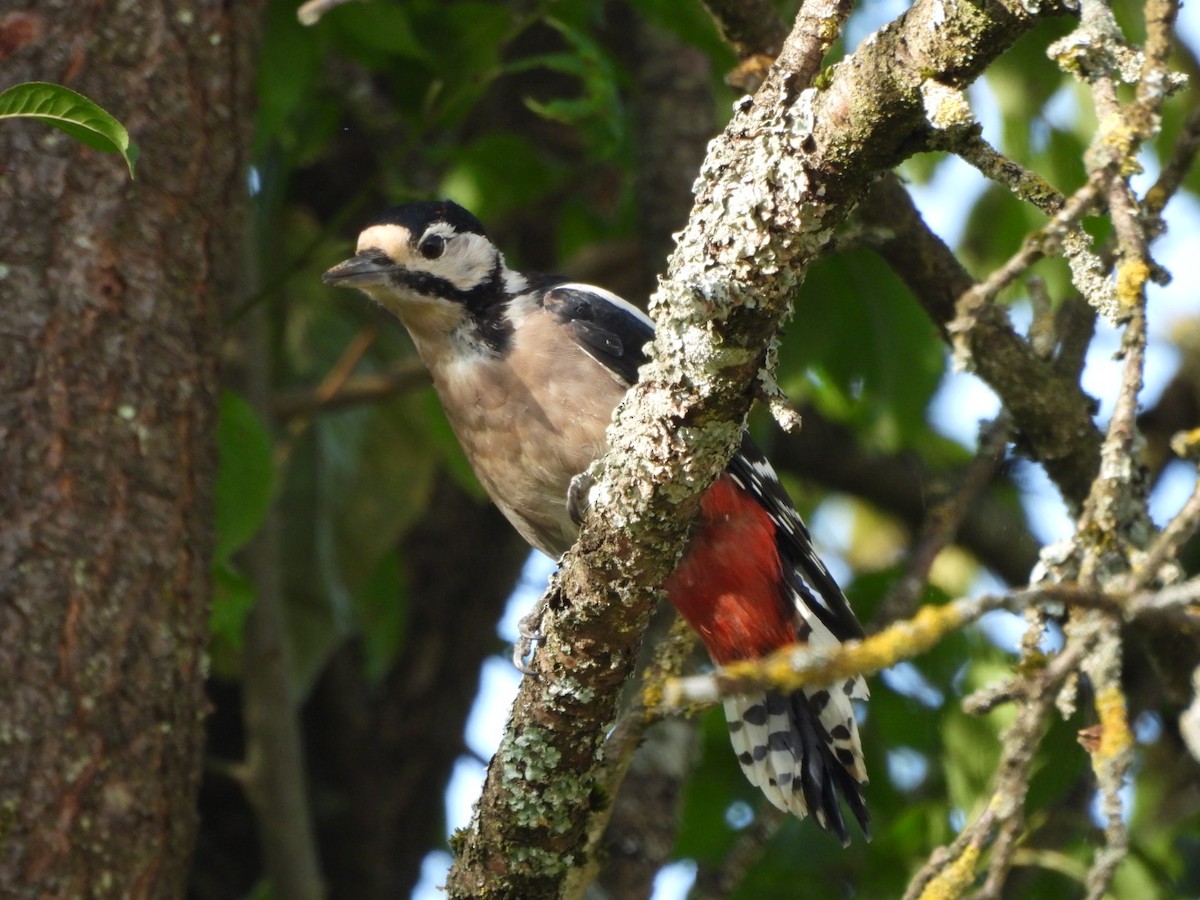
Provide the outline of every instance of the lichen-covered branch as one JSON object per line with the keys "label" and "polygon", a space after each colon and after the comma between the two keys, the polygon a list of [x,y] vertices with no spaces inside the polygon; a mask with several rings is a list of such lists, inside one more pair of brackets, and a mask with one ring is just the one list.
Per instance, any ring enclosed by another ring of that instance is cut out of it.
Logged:
{"label": "lichen-covered branch", "polygon": [[[1089,85],[1102,126],[1089,153],[1089,180],[1052,219],[1053,233],[1044,230],[980,287],[960,301],[960,313],[968,318],[988,309],[996,290],[1013,280],[1043,248],[1038,240],[1056,235],[1071,265],[1075,286],[1098,312],[1121,324],[1124,367],[1113,414],[1101,447],[1098,475],[1090,486],[1073,539],[1043,554],[1043,579],[1075,582],[1086,596],[1107,598],[1107,604],[1068,607],[1064,648],[1043,671],[1062,675],[1052,686],[1063,689],[1056,698],[1045,691],[1046,677],[1021,674],[973,704],[980,708],[1019,698],[1017,728],[1026,719],[1038,721],[1036,729],[1004,736],[1003,760],[1019,763],[1017,770],[1001,765],[992,802],[949,849],[935,853],[910,886],[908,897],[960,897],[972,886],[978,854],[993,837],[987,879],[975,898],[999,898],[1024,824],[1024,793],[1029,767],[1054,699],[1065,712],[1074,708],[1079,676],[1085,676],[1097,724],[1085,732],[1101,801],[1104,841],[1085,876],[1086,895],[1094,900],[1105,896],[1128,849],[1129,837],[1121,791],[1133,760],[1133,739],[1122,679],[1122,624],[1139,605],[1128,593],[1138,586],[1157,583],[1163,567],[1180,545],[1178,535],[1192,531],[1195,514],[1189,503],[1147,555],[1141,551],[1151,540],[1145,477],[1138,462],[1141,443],[1136,417],[1146,353],[1145,284],[1155,273],[1148,251],[1148,221],[1128,183],[1137,147],[1157,130],[1160,107],[1173,82],[1164,62],[1175,10],[1171,0],[1152,0],[1147,5],[1147,49],[1140,59],[1123,39],[1108,6],[1095,0],[1083,0],[1080,27],[1050,48],[1053,57]],[[1102,261],[1075,226],[1080,213],[1099,203],[1106,207],[1114,226],[1116,258]],[[1035,611],[1023,648],[1023,671],[1037,664],[1044,617]],[[1135,101],[1122,106],[1116,89],[1119,81],[1138,83]],[[994,800],[1008,793],[1007,807],[997,814]]]}
{"label": "lichen-covered branch", "polygon": [[988,595],[974,600],[957,600],[941,606],[924,606],[910,619],[900,621],[865,639],[826,647],[799,644],[784,648],[766,657],[731,663],[711,674],[676,679],[667,683],[661,700],[668,709],[715,702],[722,697],[750,693],[772,687],[791,692],[807,685],[840,683],[859,674],[872,674],[928,651],[947,635],[975,621],[986,612],[1008,606],[1011,602],[1007,595]]}
{"label": "lichen-covered branch", "polygon": [[[912,617],[895,623],[860,641],[852,641],[829,647],[793,645],[762,658],[731,663],[710,674],[685,677],[666,682],[661,701],[667,709],[714,703],[722,697],[773,688],[791,691],[810,684],[836,683],[857,675],[869,675],[925,653],[950,634],[972,624],[988,612],[1001,609],[1016,612],[1056,605],[1120,617],[1126,598],[1095,592],[1084,587],[1065,583],[955,600],[947,604],[922,606]],[[1141,606],[1139,615],[1150,609]]]}
{"label": "lichen-covered branch", "polygon": [[578,867],[590,817],[608,802],[597,781],[603,734],[613,719],[619,686],[628,673],[656,591],[670,572],[700,495],[732,452],[767,349],[806,268],[875,176],[921,145],[927,130],[921,87],[931,79],[953,86],[966,85],[1038,19],[1023,4],[953,5],[923,0],[834,68],[823,90],[808,88],[794,73],[806,60],[794,58],[808,35],[794,31],[761,90],[740,105],[725,132],[713,142],[698,181],[696,203],[651,308],[659,323],[653,360],[617,414],[595,505],[579,541],[549,589],[545,648],[538,657],[539,677],[525,679],[471,827],[454,842],[459,855],[446,888],[452,897],[555,897],[569,870]]}

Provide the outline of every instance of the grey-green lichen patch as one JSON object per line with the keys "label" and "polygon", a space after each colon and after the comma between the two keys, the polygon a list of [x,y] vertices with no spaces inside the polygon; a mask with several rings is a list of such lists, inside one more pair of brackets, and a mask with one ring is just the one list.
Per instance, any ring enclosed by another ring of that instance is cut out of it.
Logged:
{"label": "grey-green lichen patch", "polygon": [[560,676],[547,686],[546,696],[555,701],[567,699],[577,703],[588,704],[594,701],[596,695],[594,689],[569,676]]}
{"label": "grey-green lichen patch", "polygon": [[87,578],[89,560],[78,558],[72,563],[72,581],[77,588],[85,588],[88,584],[88,576]]}
{"label": "grey-green lichen patch", "polygon": [[976,123],[965,93],[961,90],[927,78],[921,85],[921,93],[926,117],[933,127],[940,130],[949,130],[959,128],[969,128]]}
{"label": "grey-green lichen patch", "polygon": [[[501,749],[503,770],[506,780],[526,784],[542,779],[547,775],[546,761],[549,757],[549,753],[544,753],[539,757],[534,746],[534,752],[530,752],[529,742],[521,736],[511,743],[504,745]],[[527,791],[513,797],[511,804],[518,811],[526,807],[530,795]],[[537,825],[539,820],[535,817],[520,823],[530,827]],[[549,746],[543,746],[543,750],[549,750]]]}
{"label": "grey-green lichen patch", "polygon": [[1122,314],[1121,305],[1118,300],[1115,283],[1109,278],[1106,270],[1098,255],[1092,250],[1090,237],[1081,229],[1072,229],[1062,236],[1061,246],[1071,273],[1072,282],[1082,295],[1093,308],[1111,322],[1117,322]]}
{"label": "grey-green lichen patch", "polygon": [[535,728],[527,730],[502,746],[500,752],[505,781],[520,788],[509,793],[506,801],[516,825],[523,828],[546,830],[556,834],[564,834],[573,827],[575,810],[587,803],[591,792],[590,780],[567,776],[555,771],[562,756]]}
{"label": "grey-green lichen patch", "polygon": [[23,728],[20,724],[16,724],[10,720],[4,720],[0,722],[0,745],[23,744],[27,744],[31,742],[31,736],[29,732]]}
{"label": "grey-green lichen patch", "polygon": [[520,863],[524,868],[531,869],[543,874],[560,874],[574,866],[576,857],[572,854],[563,854],[559,852],[526,845],[515,845],[510,848],[513,859]]}

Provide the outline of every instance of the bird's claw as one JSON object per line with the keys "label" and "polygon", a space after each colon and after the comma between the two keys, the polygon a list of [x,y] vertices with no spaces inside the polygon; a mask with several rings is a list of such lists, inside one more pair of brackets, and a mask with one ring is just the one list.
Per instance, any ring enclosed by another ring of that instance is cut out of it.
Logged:
{"label": "bird's claw", "polygon": [[545,640],[545,635],[541,629],[541,623],[544,612],[544,603],[540,599],[531,612],[518,621],[518,636],[513,648],[512,662],[515,668],[525,675],[536,675],[538,670],[532,665],[539,647]]}
{"label": "bird's claw", "polygon": [[596,482],[590,471],[584,471],[571,478],[567,493],[566,504],[568,513],[572,521],[577,527],[581,526],[590,505],[589,492]]}

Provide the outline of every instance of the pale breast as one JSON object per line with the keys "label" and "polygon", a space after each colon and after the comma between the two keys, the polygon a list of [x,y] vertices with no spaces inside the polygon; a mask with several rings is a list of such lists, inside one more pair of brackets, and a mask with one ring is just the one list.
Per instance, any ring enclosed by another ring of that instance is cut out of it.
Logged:
{"label": "pale breast", "polygon": [[501,360],[479,356],[430,368],[450,422],[480,480],[496,504],[530,543],[553,557],[562,554],[574,540],[576,530],[566,510],[569,481],[605,452],[605,430],[625,388],[567,336],[555,332],[564,327],[548,317],[527,323],[518,330],[509,353]]}

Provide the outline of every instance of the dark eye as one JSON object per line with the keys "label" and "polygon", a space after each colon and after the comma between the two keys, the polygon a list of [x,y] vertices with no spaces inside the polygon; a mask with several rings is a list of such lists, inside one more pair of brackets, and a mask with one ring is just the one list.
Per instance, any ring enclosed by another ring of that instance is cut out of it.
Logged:
{"label": "dark eye", "polygon": [[432,260],[441,257],[445,249],[445,239],[441,236],[434,233],[423,238],[418,246],[418,250],[424,258]]}

